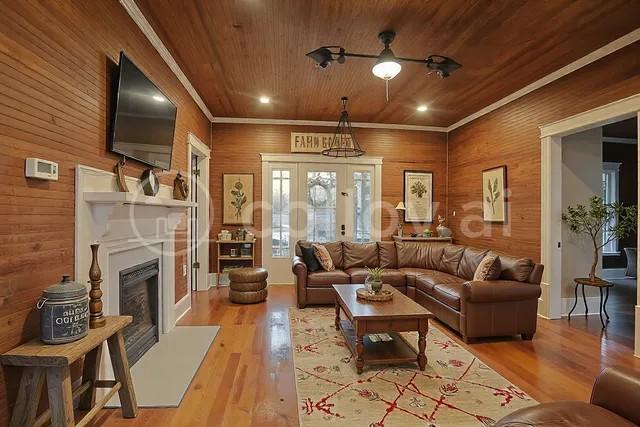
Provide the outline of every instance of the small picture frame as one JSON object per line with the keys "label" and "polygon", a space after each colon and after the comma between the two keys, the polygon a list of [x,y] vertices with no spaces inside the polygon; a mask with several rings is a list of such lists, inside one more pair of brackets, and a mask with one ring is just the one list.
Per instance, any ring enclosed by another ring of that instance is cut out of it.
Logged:
{"label": "small picture frame", "polygon": [[404,170],[404,186],[403,184],[405,211],[404,222],[430,223],[433,219],[433,173],[426,171],[420,171]]}
{"label": "small picture frame", "polygon": [[507,223],[507,171],[506,166],[502,165],[494,168],[486,169],[482,171],[482,195],[483,219],[485,222],[498,223]]}

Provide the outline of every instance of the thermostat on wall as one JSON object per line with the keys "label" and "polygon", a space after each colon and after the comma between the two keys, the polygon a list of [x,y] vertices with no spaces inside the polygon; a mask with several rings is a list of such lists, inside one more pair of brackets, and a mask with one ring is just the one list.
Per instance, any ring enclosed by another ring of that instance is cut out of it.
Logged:
{"label": "thermostat on wall", "polygon": [[25,177],[32,178],[58,181],[58,164],[54,162],[46,160],[35,158],[27,158],[25,165]]}

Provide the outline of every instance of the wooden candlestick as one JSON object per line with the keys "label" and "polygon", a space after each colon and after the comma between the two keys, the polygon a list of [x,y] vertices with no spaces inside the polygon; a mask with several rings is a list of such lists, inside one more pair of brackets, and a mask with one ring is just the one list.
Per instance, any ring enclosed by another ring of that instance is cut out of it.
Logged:
{"label": "wooden candlestick", "polygon": [[89,294],[90,299],[89,304],[90,317],[89,324],[90,328],[94,329],[102,327],[105,325],[105,319],[103,315],[103,304],[101,298],[103,294],[99,285],[102,283],[101,274],[101,270],[98,263],[98,253],[99,243],[90,245],[92,252],[92,260],[89,272],[89,275],[91,287]]}

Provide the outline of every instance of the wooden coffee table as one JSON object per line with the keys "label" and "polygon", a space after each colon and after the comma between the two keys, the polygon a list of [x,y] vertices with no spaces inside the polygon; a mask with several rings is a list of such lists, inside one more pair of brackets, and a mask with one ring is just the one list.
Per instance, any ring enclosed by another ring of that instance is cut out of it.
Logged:
{"label": "wooden coffee table", "polygon": [[[425,353],[426,341],[426,335],[428,331],[428,319],[435,317],[432,313],[391,286],[385,284],[382,288],[395,292],[392,301],[382,302],[375,302],[359,299],[356,294],[356,289],[363,287],[362,283],[350,285],[333,285],[336,295],[336,301],[335,305],[336,313],[335,324],[336,330],[341,330],[350,349],[356,360],[356,366],[358,374],[362,373],[365,364],[394,364],[410,362],[416,362],[421,370],[425,369],[427,361]],[[418,353],[399,332],[408,332],[418,330]],[[372,342],[367,334],[386,333],[393,337],[392,341],[384,342]],[[341,309],[349,320],[340,320],[340,314]]]}

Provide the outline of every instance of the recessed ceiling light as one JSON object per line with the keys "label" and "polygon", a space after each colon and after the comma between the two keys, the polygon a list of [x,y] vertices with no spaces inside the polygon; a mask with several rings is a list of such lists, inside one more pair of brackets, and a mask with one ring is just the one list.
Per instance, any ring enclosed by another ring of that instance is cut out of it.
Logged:
{"label": "recessed ceiling light", "polygon": [[428,107],[425,105],[421,105],[417,107],[416,110],[420,112],[424,112],[428,110]]}
{"label": "recessed ceiling light", "polygon": [[155,95],[151,97],[153,98],[153,99],[158,102],[164,102],[165,100],[165,98],[161,96],[157,95]]}
{"label": "recessed ceiling light", "polygon": [[263,104],[267,104],[270,103],[270,98],[266,96],[262,96],[259,98],[259,102]]}

